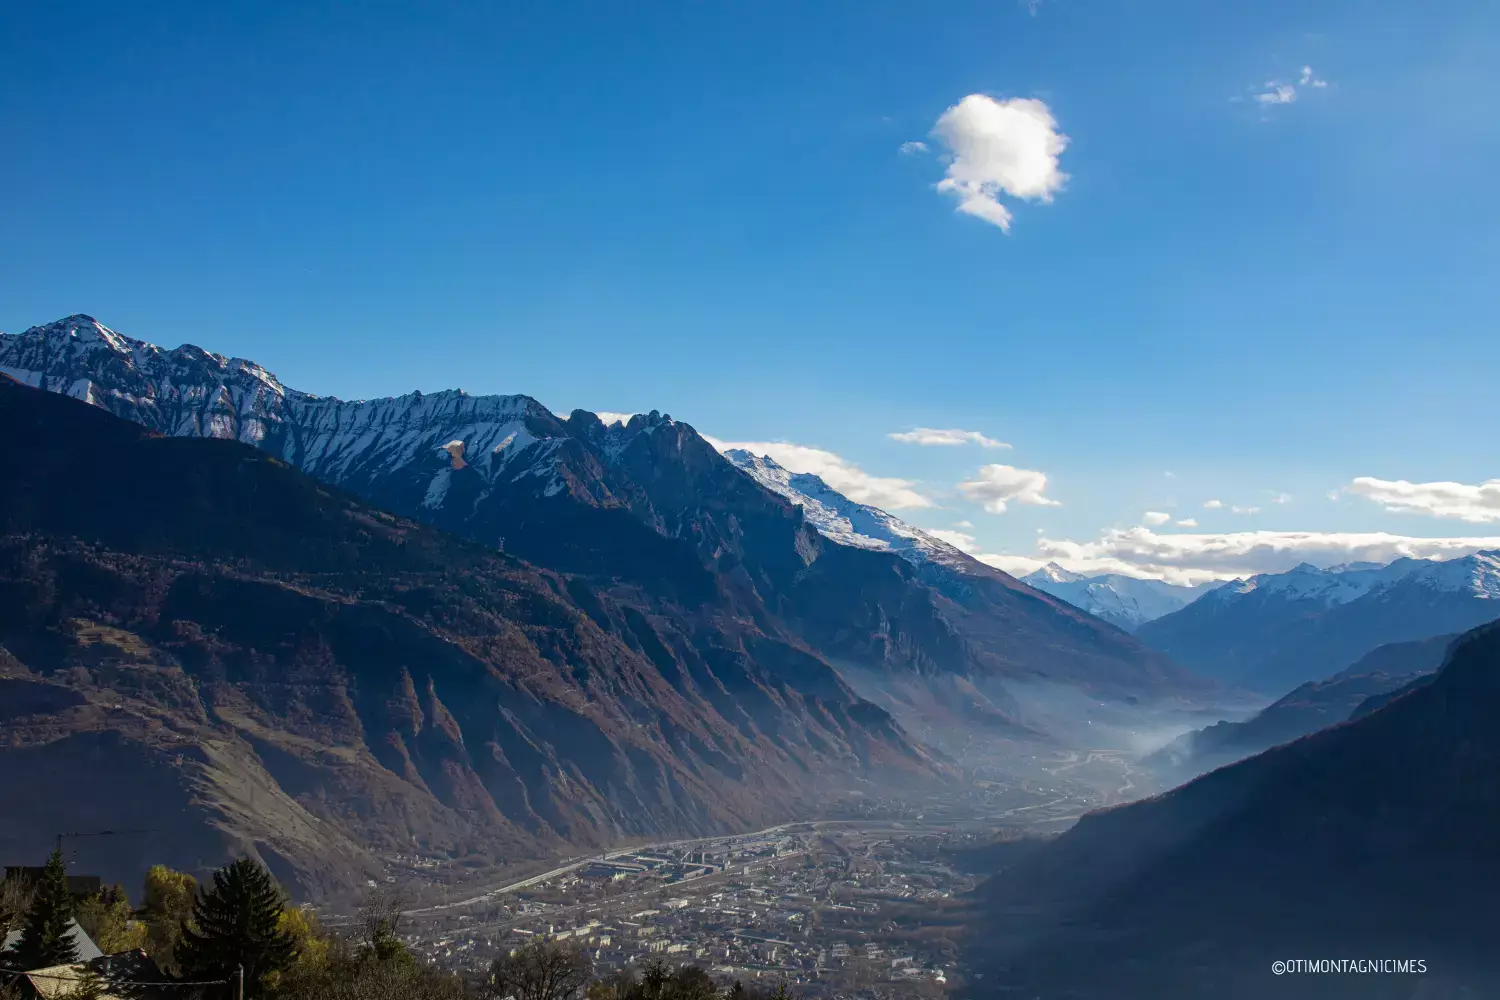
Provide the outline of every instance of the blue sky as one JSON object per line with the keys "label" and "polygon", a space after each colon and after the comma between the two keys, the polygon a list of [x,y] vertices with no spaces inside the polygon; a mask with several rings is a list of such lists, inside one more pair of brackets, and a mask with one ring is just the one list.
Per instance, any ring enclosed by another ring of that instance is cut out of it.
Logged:
{"label": "blue sky", "polygon": [[[0,187],[0,329],[12,331],[82,311],[131,336],[254,358],[296,387],[354,398],[460,386],[472,392],[525,392],[556,408],[661,409],[724,441],[769,443],[848,490],[1019,570],[1036,558],[1180,578],[1412,552],[1437,555],[1500,541],[1499,437],[1500,299],[1500,10],[1491,3],[950,2],[416,3],[56,3],[0,9]],[[887,436],[917,428],[972,431],[1011,446],[905,444]],[[969,190],[981,214],[956,211]]]}

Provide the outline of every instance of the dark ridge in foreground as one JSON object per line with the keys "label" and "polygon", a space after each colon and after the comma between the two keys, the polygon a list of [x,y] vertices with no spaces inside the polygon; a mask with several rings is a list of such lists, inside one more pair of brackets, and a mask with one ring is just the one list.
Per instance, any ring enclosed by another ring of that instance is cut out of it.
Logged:
{"label": "dark ridge in foreground", "polygon": [[[1500,663],[1500,625],[1490,624],[1461,636],[1436,677],[1369,714],[1211,773],[1159,798],[1085,816],[1076,827],[984,884],[975,958],[986,974],[970,995],[1115,1000],[1262,1000],[1267,997],[1390,1000],[1478,998],[1500,995],[1500,967],[1494,952],[1495,901],[1500,891]],[[1272,961],[1315,958],[1424,959],[1427,974],[1273,976]]]}

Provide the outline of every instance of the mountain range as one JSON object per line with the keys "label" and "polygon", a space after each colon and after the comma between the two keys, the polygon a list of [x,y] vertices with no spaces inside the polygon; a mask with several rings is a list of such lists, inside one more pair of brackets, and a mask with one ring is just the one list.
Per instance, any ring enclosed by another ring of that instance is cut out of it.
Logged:
{"label": "mountain range", "polygon": [[946,781],[947,765],[910,741],[885,712],[854,695],[827,664],[781,633],[729,618],[668,620],[630,587],[598,588],[371,507],[256,449],[232,441],[165,438],[76,401],[6,381],[0,382],[0,466],[12,471],[0,491],[0,711],[5,723],[0,798],[35,806],[0,819],[0,846],[36,854],[56,830],[158,825],[163,815],[193,814],[143,843],[100,841],[99,869],[109,876],[151,857],[196,869],[252,848],[297,887],[348,886],[375,867],[370,851],[414,849],[494,864],[574,844],[602,844],[668,832],[704,832],[764,822],[811,807],[813,796],[852,788]]}
{"label": "mountain range", "polygon": [[[983,971],[968,995],[1102,1000],[1115,998],[1261,1000],[1266,997],[1397,1000],[1479,998],[1500,994],[1493,949],[1494,900],[1500,888],[1500,802],[1495,779],[1500,770],[1500,623],[1469,631],[1453,643],[1438,674],[1363,716],[1212,772],[1162,796],[1087,815],[1058,838],[1021,852],[981,888],[976,903],[973,959]],[[1423,971],[1277,975],[1273,961],[1420,959]]]}
{"label": "mountain range", "polygon": [[1171,784],[1299,738],[1372,710],[1416,679],[1428,676],[1439,667],[1454,636],[1449,635],[1381,646],[1325,680],[1306,682],[1245,721],[1223,721],[1185,734],[1144,759],[1142,763]]}
{"label": "mountain range", "polygon": [[[1006,685],[1041,679],[1128,702],[1198,696],[1211,687],[1117,629],[923,535],[905,552],[838,539],[809,510],[730,462],[688,425],[656,412],[608,425],[584,410],[561,419],[527,396],[476,397],[457,391],[350,402],[290,390],[257,364],[187,346],[165,351],[80,316],[0,338],[0,371],[25,384],[5,388],[5,467],[31,470],[5,482],[7,564],[6,677],[27,709],[8,721],[10,792],[39,795],[34,775],[78,769],[70,802],[108,801],[101,788],[161,787],[149,808],[202,810],[215,841],[185,845],[172,856],[224,857],[225,843],[260,844],[293,884],[357,878],[376,851],[414,845],[481,863],[639,837],[727,829],[830,809],[839,790],[942,783],[951,765],[912,739],[912,725],[938,734],[960,723],[1018,739],[1046,739],[1020,720]],[[88,822],[72,813],[7,833],[13,838]],[[271,825],[255,819],[240,793],[276,806]],[[98,768],[104,758],[139,775]]]}
{"label": "mountain range", "polygon": [[1321,569],[1305,563],[1282,574],[1264,574],[1218,586],[1182,609],[1141,625],[1135,636],[1185,666],[1224,683],[1268,694],[1279,694],[1310,680],[1320,680],[1382,645],[1458,633],[1500,617],[1500,552],[1484,552],[1445,561],[1403,558],[1386,565],[1357,564]]}
{"label": "mountain range", "polygon": [[1193,586],[1171,584],[1165,581],[1110,574],[1088,576],[1070,571],[1054,563],[1049,564],[1021,578],[1027,584],[1061,599],[1129,632],[1135,632],[1141,625],[1183,608],[1203,594],[1221,585],[1221,581],[1209,581]]}

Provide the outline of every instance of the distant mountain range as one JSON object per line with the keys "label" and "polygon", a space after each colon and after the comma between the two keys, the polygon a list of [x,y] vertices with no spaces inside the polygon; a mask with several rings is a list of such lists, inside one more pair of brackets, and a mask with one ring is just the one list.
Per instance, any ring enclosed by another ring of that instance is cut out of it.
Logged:
{"label": "distant mountain range", "polygon": [[1087,576],[1070,571],[1054,563],[1049,564],[1021,578],[1027,584],[1061,599],[1129,632],[1135,632],[1141,625],[1183,608],[1203,594],[1221,585],[1221,581],[1210,581],[1193,586],[1175,585],[1160,580],[1135,578],[1118,574]]}
{"label": "distant mountain range", "polygon": [[[1500,623],[1473,630],[1456,640],[1436,677],[1366,715],[1205,775],[1166,795],[1087,815],[1058,839],[1013,855],[1006,869],[980,888],[970,954],[982,976],[967,995],[1128,1000],[1220,1000],[1475,998],[1500,995],[1500,968],[1494,960],[1493,913],[1500,880],[1500,798],[1495,793],[1500,761]],[[1422,970],[1275,974],[1274,960],[1421,959]]]}
{"label": "distant mountain range", "polygon": [[1224,721],[1187,733],[1142,761],[1167,783],[1175,784],[1212,769],[1245,758],[1368,712],[1421,676],[1426,677],[1437,669],[1455,635],[1382,645],[1327,680],[1307,682],[1243,722]]}
{"label": "distant mountain range", "polygon": [[1221,682],[1269,694],[1280,693],[1308,681],[1325,679],[1341,664],[1349,664],[1383,644],[1461,632],[1500,617],[1500,552],[1481,553],[1445,561],[1399,559],[1387,565],[1357,564],[1321,569],[1305,563],[1286,573],[1261,575],[1219,586],[1183,608],[1137,628],[1137,637],[1185,666]]}

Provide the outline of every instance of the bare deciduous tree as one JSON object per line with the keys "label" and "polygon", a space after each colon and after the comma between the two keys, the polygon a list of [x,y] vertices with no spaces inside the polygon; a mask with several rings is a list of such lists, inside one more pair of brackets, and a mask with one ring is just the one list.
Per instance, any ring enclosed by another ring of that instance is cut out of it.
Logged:
{"label": "bare deciduous tree", "polygon": [[486,1000],[573,1000],[580,995],[589,982],[591,971],[589,963],[581,951],[544,941],[535,940],[527,945],[493,961],[481,988],[481,996]]}

